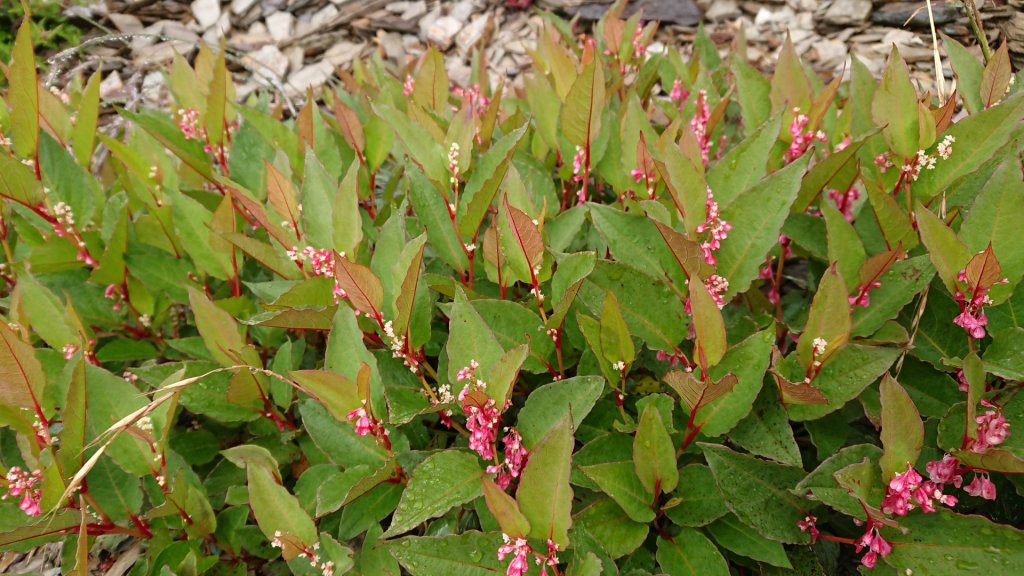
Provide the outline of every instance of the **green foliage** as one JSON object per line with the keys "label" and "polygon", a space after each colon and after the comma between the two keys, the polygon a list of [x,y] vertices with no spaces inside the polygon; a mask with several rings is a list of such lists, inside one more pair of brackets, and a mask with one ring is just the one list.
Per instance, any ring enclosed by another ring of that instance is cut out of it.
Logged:
{"label": "green foliage", "polygon": [[[100,76],[74,83],[66,102],[41,87],[30,25],[17,32],[2,98],[0,168],[0,466],[0,550],[22,550],[64,538],[68,571],[125,537],[147,541],[133,574],[465,574],[550,574],[848,573],[858,561],[924,575],[982,568],[995,575],[1017,573],[1022,546],[1016,474],[1024,473],[1023,255],[1014,225],[1024,219],[1024,183],[1020,170],[1024,97],[1014,92],[1005,49],[984,66],[956,45],[950,55],[962,95],[948,106],[918,93],[896,51],[878,81],[855,60],[851,83],[823,85],[808,74],[788,40],[768,78],[737,56],[723,59],[703,31],[688,62],[676,53],[640,55],[655,27],[622,17],[619,3],[581,43],[558,17],[544,16],[525,92],[498,91],[479,67],[472,86],[455,92],[440,52],[429,50],[408,77],[377,60],[358,63],[339,91],[319,93],[292,119],[259,94],[238,105],[224,59],[203,46],[192,65],[177,57],[168,75],[175,110],[122,111],[121,132],[97,132]],[[951,124],[957,104],[969,115]]]}

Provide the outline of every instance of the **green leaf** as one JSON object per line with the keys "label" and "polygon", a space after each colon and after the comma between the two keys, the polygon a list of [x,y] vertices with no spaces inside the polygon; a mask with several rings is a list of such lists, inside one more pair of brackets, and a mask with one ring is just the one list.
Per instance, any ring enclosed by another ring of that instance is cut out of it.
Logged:
{"label": "green leaf", "polygon": [[634,361],[635,351],[628,327],[621,313],[619,302],[611,291],[606,290],[600,318],[601,336],[601,346],[604,356],[610,363],[614,364],[621,361],[630,365]]}
{"label": "green leaf", "polygon": [[777,542],[766,539],[754,530],[740,522],[736,516],[729,514],[708,525],[707,530],[717,543],[724,548],[739,555],[782,568],[789,569],[793,568],[782,545]]}
{"label": "green leaf", "polygon": [[719,445],[698,443],[703,451],[728,508],[745,524],[755,529],[764,537],[783,543],[806,543],[809,539],[807,535],[800,532],[797,524],[806,514],[798,498],[788,492],[804,477],[804,472],[799,468],[771,463],[738,453]]}
{"label": "green leaf", "polygon": [[828,399],[828,404],[818,405],[786,405],[791,420],[798,421],[813,420],[839,409],[849,401],[859,396],[861,392],[882,375],[892,364],[900,354],[900,350],[896,348],[856,345],[847,345],[833,356],[814,380],[813,385]]}
{"label": "green leaf", "polygon": [[[877,130],[861,138],[852,142],[841,151],[833,153],[816,163],[802,180],[799,195],[792,208],[793,214],[803,214],[819,198],[822,191],[828,187],[840,189],[847,189],[859,172],[858,153],[865,144],[877,134]],[[821,201],[819,205],[824,206],[825,202]]]}
{"label": "green leaf", "polygon": [[777,111],[789,108],[798,107],[805,113],[809,113],[813,97],[812,88],[788,33],[786,39],[780,51],[776,68],[771,80],[770,100],[772,105],[772,110]]}
{"label": "green leaf", "polygon": [[991,244],[1009,284],[994,285],[989,295],[996,305],[1006,300],[1024,274],[1024,248],[1020,244],[1016,224],[1024,218],[1024,184],[1016,162],[1007,161],[1000,164],[993,175],[977,193],[974,203],[959,229],[959,237],[971,253],[977,253],[986,249]]}
{"label": "green leaf", "polygon": [[527,519],[523,516],[515,499],[498,486],[487,475],[481,475],[482,481],[482,488],[486,503],[488,509],[497,521],[503,532],[513,538],[526,538],[530,531],[530,525]]}
{"label": "green leaf", "polygon": [[523,125],[494,142],[485,154],[477,162],[459,200],[458,212],[460,216],[458,222],[460,234],[467,238],[475,238],[488,209],[491,207],[495,196],[504,179],[515,151],[526,132],[527,126]]}
{"label": "green leaf", "polygon": [[945,134],[955,138],[954,151],[950,157],[937,163],[935,169],[923,171],[913,186],[915,197],[927,200],[932,198],[947,188],[957,179],[979,168],[1005,147],[1007,142],[1019,132],[1018,128],[1024,115],[1024,94],[1019,92],[1005,100],[999,105],[968,117],[952,125]]}
{"label": "green leaf", "polygon": [[359,176],[360,166],[358,162],[352,162],[346,175],[331,197],[333,240],[328,246],[332,246],[335,251],[350,254],[355,253],[363,237],[361,213],[359,207]]}
{"label": "green leaf", "polygon": [[999,103],[1007,93],[1013,78],[1013,72],[1010,60],[1007,42],[1004,41],[994,53],[983,69],[980,84],[980,100],[985,109],[991,108]]}
{"label": "green leaf", "polygon": [[674,523],[681,526],[700,527],[708,524],[728,513],[722,496],[716,484],[710,468],[702,464],[691,464],[680,469],[678,489],[675,494],[680,501],[677,505],[665,509],[666,516]]}
{"label": "green leaf", "polygon": [[0,404],[13,408],[30,409],[41,405],[46,383],[45,375],[32,347],[20,339],[10,326],[0,326]]}
{"label": "green leaf", "polygon": [[282,554],[286,560],[296,556],[306,547],[310,547],[317,542],[317,530],[312,520],[301,507],[298,501],[287,489],[280,485],[270,472],[261,466],[248,465],[246,469],[250,504],[259,527],[268,539],[274,539],[277,532],[281,532]]}
{"label": "green leaf", "polygon": [[560,125],[562,132],[570,144],[582,147],[589,152],[593,141],[601,129],[601,115],[605,107],[605,81],[603,68],[599,58],[594,58],[590,63],[584,66],[582,72],[576,76],[571,88],[565,98],[560,118]]}
{"label": "green leaf", "polygon": [[[767,175],[767,165],[770,153],[780,131],[782,118],[777,115],[758,127],[756,131],[747,134],[745,139],[733,148],[708,171],[707,183],[714,192],[716,200],[722,208],[728,207],[736,197]],[[750,121],[749,117],[745,119],[746,123]]]}
{"label": "green leaf", "polygon": [[922,241],[928,249],[928,253],[935,267],[939,277],[947,288],[950,294],[954,294],[958,290],[956,279],[958,272],[966,266],[972,255],[968,249],[945,223],[929,210],[919,205],[915,213]]}
{"label": "green leaf", "polygon": [[452,508],[470,501],[482,495],[481,479],[484,475],[478,457],[472,453],[448,450],[431,455],[416,467],[403,493],[388,529],[382,537],[386,538],[407,532],[428,519],[442,515]]}
{"label": "green leaf", "polygon": [[419,169],[407,165],[408,197],[419,220],[421,225],[425,227],[431,245],[449,266],[461,273],[468,268],[468,261],[465,252],[453,227],[445,203],[445,199],[435,186],[424,175]]}
{"label": "green leaf", "polygon": [[[435,185],[447,185],[449,176],[446,163],[447,153],[442,147],[420,123],[412,120],[409,116],[385,104],[378,102],[373,105],[375,117],[383,119],[391,128],[401,141],[410,157],[433,183],[431,189]],[[411,176],[415,171],[407,170]]]}
{"label": "green leaf", "polygon": [[870,304],[867,308],[857,306],[852,313],[851,336],[856,337],[868,336],[874,333],[888,321],[896,317],[901,309],[909,303],[929,284],[935,273],[934,268],[926,255],[922,255],[897,262],[877,279],[881,286],[873,289],[869,292]]}
{"label": "green leaf", "polygon": [[601,499],[578,512],[575,518],[576,530],[586,530],[605,550],[613,558],[618,558],[631,553],[641,546],[648,535],[650,529],[648,525],[633,521],[620,506],[610,499]]}
{"label": "green leaf", "polygon": [[707,288],[699,278],[692,276],[689,285],[689,293],[696,344],[695,353],[696,359],[700,366],[705,367],[715,366],[722,360],[727,348],[725,324],[721,311],[711,296]]}
{"label": "green leaf", "polygon": [[567,379],[550,383],[534,389],[529,395],[524,406],[519,412],[517,428],[523,439],[524,444],[529,448],[536,446],[553,429],[561,422],[571,415],[571,425],[575,430],[591,411],[604,389],[605,383],[601,377],[593,376],[577,376]]}
{"label": "green leaf", "polygon": [[124,471],[108,458],[99,458],[84,480],[88,486],[90,495],[104,511],[110,519],[116,522],[127,521],[131,516],[140,514],[143,502],[143,493],[140,483],[142,478]]}
{"label": "green leaf", "polygon": [[882,534],[892,545],[893,551],[884,561],[901,573],[910,570],[914,574],[924,575],[935,574],[958,574],[967,570],[982,569],[993,575],[1012,575],[1017,573],[1017,567],[1024,563],[1024,533],[1013,527],[994,523],[980,516],[965,516],[940,508],[933,514],[911,514],[900,520],[900,526],[908,531],[905,535],[897,530],[887,530]]}
{"label": "green leaf", "polygon": [[670,493],[675,489],[679,478],[674,447],[660,412],[653,403],[648,403],[640,415],[633,446],[633,462],[636,470],[636,474],[644,488],[649,494],[656,495],[661,492]]}
{"label": "green leaf", "polygon": [[881,439],[883,447],[883,453],[881,461],[882,479],[885,483],[898,473],[906,471],[908,466],[914,466],[923,445],[924,435],[924,427],[916,407],[904,389],[887,373],[880,383],[881,401]]}
{"label": "green leaf", "polygon": [[376,470],[384,464],[386,456],[385,452],[374,441],[372,437],[358,436],[350,425],[341,423],[328,413],[326,409],[314,402],[307,401],[300,404],[300,414],[306,431],[317,446],[332,461],[346,468],[365,464]]}
{"label": "green leaf", "polygon": [[866,259],[866,253],[859,237],[855,229],[835,207],[826,203],[820,207],[825,220],[828,238],[828,261],[837,265],[837,270],[845,281],[847,290],[853,290],[858,284],[859,272]]}
{"label": "green leaf", "polygon": [[225,367],[241,364],[239,354],[245,346],[245,342],[236,321],[226,310],[217,306],[201,292],[194,288],[188,286],[189,302],[195,318],[197,328],[212,357]]}
{"label": "green leaf", "polygon": [[443,55],[435,47],[431,46],[422,59],[416,75],[412,97],[414,102],[425,108],[431,108],[440,114],[448,113],[448,95],[449,80]]}
{"label": "green leaf", "polygon": [[[811,365],[812,359],[824,362],[844,346],[849,337],[851,322],[847,288],[843,278],[834,264],[826,270],[819,284],[811,305],[807,323],[798,343],[797,352],[801,365],[807,367]],[[814,355],[814,341],[819,338],[826,341],[825,351],[819,356]]]}
{"label": "green leaf", "polygon": [[413,576],[433,576],[441,574],[456,576],[499,576],[505,574],[507,562],[512,561],[507,558],[505,562],[498,561],[495,551],[502,545],[501,533],[494,532],[484,533],[476,531],[468,531],[461,534],[436,537],[408,537],[392,541],[384,545],[394,558]]}
{"label": "green leaf", "polygon": [[682,284],[686,277],[652,220],[639,215],[627,213],[612,207],[596,204],[588,204],[587,209],[596,228],[607,243],[612,255],[617,261],[631,263],[653,274],[666,275],[674,282]]}
{"label": "green leaf", "polygon": [[449,359],[448,366],[448,382],[457,382],[457,371],[470,365],[470,362],[476,360],[486,381],[492,366],[506,353],[498,342],[490,328],[467,299],[465,293],[459,288],[456,293],[450,316],[449,333],[446,350]]}
{"label": "green leaf", "polygon": [[718,264],[718,274],[729,280],[729,289],[723,296],[727,302],[734,295],[745,292],[757,275],[768,251],[778,243],[778,236],[799,190],[801,179],[806,170],[810,155],[805,156],[765,178],[742,194],[727,208],[722,210],[722,218],[732,224],[734,232],[722,242],[721,249],[717,254]]}
{"label": "green leaf", "polygon": [[745,134],[749,134],[754,127],[761,126],[769,117],[772,102],[769,97],[771,89],[769,82],[760,71],[748,63],[745,58],[735,54],[732,60],[733,74],[735,74],[737,86],[737,97],[744,122]]}
{"label": "green leaf", "polygon": [[59,350],[69,344],[81,347],[82,343],[82,337],[75,328],[69,323],[64,311],[65,306],[55,294],[27,272],[19,275],[18,289],[21,296],[21,304],[28,317],[28,321],[39,337],[54,349]]}
{"label": "green leaf", "polygon": [[552,429],[532,450],[526,466],[522,473],[517,494],[520,509],[531,525],[530,537],[551,540],[562,548],[568,546],[568,530],[572,523],[571,510],[573,491],[569,482],[573,444],[573,438],[568,417]]}
{"label": "green leaf", "polygon": [[729,437],[732,442],[756,455],[766,457],[787,465],[801,466],[800,452],[795,439],[785,410],[780,402],[777,388],[773,386],[762,387],[749,415],[730,431]]}
{"label": "green leaf", "polygon": [[655,517],[655,512],[652,507],[655,497],[651,496],[637,477],[633,462],[622,461],[620,462],[611,462],[580,467],[580,471],[618,504],[633,521],[644,523],[650,523]]}
{"label": "green leaf", "polygon": [[36,64],[32,42],[32,22],[30,18],[25,18],[19,27],[11,54],[13,59],[7,74],[9,88],[7,98],[12,109],[10,128],[15,151],[20,157],[35,159],[38,147],[40,116],[38,86],[36,71]]}
{"label": "green leaf", "polygon": [[875,123],[879,126],[884,126],[883,135],[890,149],[895,152],[900,159],[912,159],[919,149],[918,99],[916,91],[910,79],[909,71],[894,44],[880,86],[876,92],[872,105],[872,113]]}
{"label": "green leaf", "polygon": [[346,420],[350,411],[360,407],[360,400],[356,386],[354,382],[332,371],[324,370],[301,370],[288,373],[301,387],[303,391],[319,401],[337,420],[342,421]]}
{"label": "green leaf", "polygon": [[334,241],[333,218],[333,204],[336,200],[336,182],[317,158],[316,154],[311,150],[306,150],[301,197],[301,204],[303,208],[300,213],[302,229],[306,242],[317,248],[328,248],[333,247]]}
{"label": "green leaf", "polygon": [[981,62],[961,44],[955,39],[950,37],[943,33],[942,40],[950,61],[951,66],[956,78],[957,86],[957,93],[962,97],[964,106],[970,114],[975,114],[983,109],[981,97],[981,80],[983,68]]}
{"label": "green leaf", "polygon": [[768,367],[775,334],[774,325],[752,335],[730,348],[720,363],[708,372],[713,379],[718,380],[731,373],[736,375],[738,382],[730,392],[700,407],[694,422],[701,424],[701,433],[709,437],[719,436],[729,431],[750,412],[751,408],[761,389],[765,373]]}
{"label": "green leaf", "polygon": [[691,529],[685,529],[669,541],[659,536],[656,556],[658,564],[665,573],[674,575],[713,576],[726,576],[730,574],[726,561],[716,547],[699,531]]}
{"label": "green leaf", "polygon": [[844,514],[859,517],[864,513],[858,499],[836,481],[835,474],[847,467],[868,460],[872,466],[877,465],[883,452],[876,446],[871,444],[859,444],[844,448],[824,461],[795,487],[794,493],[823,503]]}

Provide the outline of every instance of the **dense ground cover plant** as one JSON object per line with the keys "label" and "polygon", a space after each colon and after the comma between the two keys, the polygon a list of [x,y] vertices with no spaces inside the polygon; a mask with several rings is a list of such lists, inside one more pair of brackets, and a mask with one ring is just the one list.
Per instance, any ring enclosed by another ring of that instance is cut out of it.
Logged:
{"label": "dense ground cover plant", "polygon": [[1019,474],[1024,472],[1023,248],[1016,227],[1024,218],[1021,150],[1024,97],[1016,93],[1005,47],[985,66],[949,42],[959,92],[943,101],[917,91],[895,49],[879,83],[854,57],[849,81],[824,84],[805,70],[788,42],[770,79],[746,64],[741,44],[724,60],[706,36],[698,36],[690,59],[645,50],[655,28],[611,13],[586,37],[547,15],[524,91],[492,90],[481,63],[470,86],[451,87],[440,53],[431,50],[410,70],[390,70],[379,61],[358,62],[339,88],[318,94],[291,120],[263,96],[237,106],[223,57],[203,46],[191,65],[179,57],[168,72],[175,110],[117,111],[126,121],[116,136],[97,131],[98,75],[57,95],[39,86],[27,27],[19,33],[0,117],[5,136],[0,161],[3,323],[0,327],[0,548],[22,549],[64,538],[64,569],[85,575],[89,556],[129,538],[145,543],[132,574],[400,574],[617,574],[840,573],[872,569],[905,574],[949,574],[972,568],[1011,575],[1024,561]]}

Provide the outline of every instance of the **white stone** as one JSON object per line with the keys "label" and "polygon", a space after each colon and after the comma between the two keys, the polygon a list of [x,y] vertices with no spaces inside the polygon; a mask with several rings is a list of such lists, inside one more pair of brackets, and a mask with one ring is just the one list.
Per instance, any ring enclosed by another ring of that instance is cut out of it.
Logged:
{"label": "white stone", "polygon": [[459,31],[456,37],[456,43],[461,51],[466,53],[481,40],[492,18],[488,15],[483,15],[478,17]]}
{"label": "white stone", "polygon": [[231,12],[236,15],[242,15],[246,13],[256,2],[256,0],[232,0],[230,7]]}
{"label": "white stone", "polygon": [[461,22],[465,22],[469,20],[470,15],[476,10],[474,4],[469,0],[461,0],[449,8],[447,15]]}
{"label": "white stone", "polygon": [[304,49],[300,46],[291,46],[284,51],[284,52],[288,59],[292,70],[298,70],[302,68],[304,61]]}
{"label": "white stone", "polygon": [[357,44],[345,41],[341,41],[331,46],[324,54],[322,59],[332,65],[332,67],[337,67],[350,64],[360,56],[366,44],[362,43]]}
{"label": "white stone", "polygon": [[251,53],[244,56],[242,60],[256,75],[264,77],[271,77],[277,80],[283,79],[289,67],[289,59],[274,45],[268,44]]}
{"label": "white stone", "polygon": [[323,8],[315,13],[310,19],[310,23],[314,28],[326,24],[338,14],[339,10],[332,5],[328,4]]}
{"label": "white stone", "polygon": [[295,17],[289,12],[280,11],[272,14],[266,18],[266,25],[271,36],[276,42],[280,43],[292,37],[295,23]]}
{"label": "white stone", "polygon": [[103,98],[109,98],[120,92],[123,88],[123,83],[118,72],[115,70],[110,74],[103,78],[100,84],[100,96]]}
{"label": "white stone", "polygon": [[291,96],[299,96],[305,93],[306,89],[309,87],[317,88],[326,82],[333,74],[333,68],[328,62],[319,62],[307,66],[291,74],[288,78],[288,84],[285,88]]}
{"label": "white stone", "polygon": [[740,10],[736,0],[718,0],[713,2],[705,13],[705,17],[709,20],[716,22],[735,18],[740,15]]}
{"label": "white stone", "polygon": [[115,13],[108,16],[118,31],[126,34],[141,33],[144,28],[140,20],[136,17],[132,15]]}
{"label": "white stone", "polygon": [[219,0],[194,0],[191,5],[193,15],[200,28],[204,30],[216,24],[220,16],[220,5]]}
{"label": "white stone", "polygon": [[435,21],[427,30],[427,40],[435,44],[444,51],[450,47],[455,36],[463,28],[463,23],[456,19],[449,16],[442,16]]}

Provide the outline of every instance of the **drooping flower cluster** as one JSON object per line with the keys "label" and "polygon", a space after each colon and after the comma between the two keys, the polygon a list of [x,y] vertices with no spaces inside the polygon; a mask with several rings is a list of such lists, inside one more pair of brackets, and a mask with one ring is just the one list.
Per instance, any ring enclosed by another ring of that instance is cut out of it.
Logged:
{"label": "drooping flower cluster", "polygon": [[114,284],[109,284],[104,291],[104,296],[106,299],[115,301],[112,307],[113,311],[119,311],[122,306],[123,297],[118,287]]}
{"label": "drooping flower cluster", "polygon": [[720,309],[724,307],[726,303],[723,295],[729,290],[729,283],[726,278],[717,274],[711,274],[704,282],[713,300]]}
{"label": "drooping flower cluster", "polygon": [[[332,279],[335,279],[335,262],[333,250],[327,249],[318,249],[311,246],[307,246],[300,251],[297,246],[286,251],[290,260],[297,262],[309,262],[311,271],[314,275]],[[336,281],[333,288],[333,295],[335,303],[347,298],[347,293]],[[344,257],[346,253],[342,252],[339,256]]]}
{"label": "drooping flower cluster", "polygon": [[394,358],[399,358],[403,359],[403,363],[415,374],[420,363],[413,355],[408,352],[406,345],[406,339],[404,334],[396,334],[393,327],[393,322],[389,320],[383,324],[383,329],[389,341],[389,345]]}
{"label": "drooping flower cluster", "polygon": [[411,75],[407,75],[405,80],[403,84],[403,92],[402,92],[404,96],[409,96],[413,93],[415,86],[415,80]]}
{"label": "drooping flower cluster", "polygon": [[452,93],[457,97],[462,98],[465,103],[469,104],[473,113],[476,114],[482,113],[490,104],[490,100],[484,95],[482,90],[478,84],[474,84],[466,88],[457,86],[453,88]]}
{"label": "drooping flower cluster", "polygon": [[367,406],[366,400],[363,400],[360,407],[350,411],[346,417],[351,421],[355,421],[355,432],[360,436],[373,435],[379,443],[390,449],[389,431],[384,427],[383,422],[377,418]]}
{"label": "drooping flower cluster", "polygon": [[790,145],[785,154],[785,159],[786,163],[790,163],[803,156],[814,141],[826,142],[827,138],[824,132],[820,130],[814,131],[806,130],[810,120],[807,115],[802,113],[798,106],[793,109],[794,117],[789,128],[789,132],[792,138]]}
{"label": "drooping flower cluster", "polygon": [[907,470],[894,475],[887,487],[887,493],[881,504],[882,512],[899,516],[904,516],[911,510],[918,506],[926,513],[934,512],[933,499],[945,505],[952,506],[956,504],[957,500],[954,496],[943,494],[941,485],[935,483],[930,480],[925,481],[908,463]]}
{"label": "drooping flower cluster", "polygon": [[981,400],[981,404],[986,407],[995,408],[975,417],[975,421],[977,425],[976,438],[972,440],[969,445],[970,450],[976,453],[983,453],[992,447],[1003,443],[1010,434],[1010,425],[1003,414],[1001,408],[985,400]]}
{"label": "drooping flower cluster", "polygon": [[506,571],[506,576],[523,576],[529,569],[528,555],[534,555],[536,564],[540,565],[540,576],[547,576],[547,567],[556,567],[559,561],[557,554],[559,546],[549,539],[547,541],[547,551],[545,555],[539,554],[531,548],[525,538],[513,538],[503,533],[503,544],[498,548],[497,555],[499,561],[504,561],[508,555],[514,556]]}
{"label": "drooping flower cluster", "polygon": [[845,192],[839,190],[828,188],[827,193],[828,197],[834,202],[837,208],[847,221],[852,223],[854,219],[853,210],[854,204],[860,197],[861,193],[855,185],[851,185]]}
{"label": "drooping flower cluster", "polygon": [[70,233],[71,229],[75,225],[74,215],[71,207],[61,200],[55,204],[52,211],[56,222],[54,225],[54,233],[59,237],[63,237]]}
{"label": "drooping flower cluster", "polygon": [[9,469],[6,475],[6,492],[0,499],[5,500],[9,497],[22,497],[18,507],[28,516],[39,516],[42,512],[40,504],[41,496],[42,473],[38,470],[30,472],[15,466]]}
{"label": "drooping flower cluster", "polygon": [[672,102],[676,104],[677,108],[681,108],[688,99],[690,92],[684,88],[682,82],[679,80],[675,80],[669,94],[669,97]]}
{"label": "drooping flower cluster", "polygon": [[710,110],[707,100],[707,95],[705,90],[699,90],[694,116],[690,119],[690,126],[700,147],[702,160],[705,166],[709,163],[709,145],[710,135],[708,132],[708,125],[711,117]]}
{"label": "drooping flower cluster", "polygon": [[868,568],[874,568],[879,557],[883,558],[889,555],[892,551],[892,547],[881,535],[878,529],[881,524],[869,519],[867,530],[857,542],[856,550],[859,552],[866,547],[868,551],[861,559],[861,563]]}
{"label": "drooping flower cluster", "polygon": [[[301,546],[297,557],[306,558],[313,568],[320,571],[323,576],[333,576],[335,566],[334,562],[329,560],[321,562],[318,552],[319,548],[319,543],[315,543],[310,547]],[[271,547],[274,548],[284,549],[284,543],[282,540],[283,535],[281,531],[275,531],[274,537],[271,541]]]}
{"label": "drooping flower cluster", "polygon": [[797,522],[798,528],[803,532],[808,532],[811,537],[811,544],[815,543],[820,535],[820,531],[816,527],[817,518],[812,515],[807,515],[804,519]]}
{"label": "drooping flower cluster", "polygon": [[456,380],[464,385],[458,397],[462,405],[462,409],[467,419],[466,428],[470,432],[469,447],[480,455],[484,460],[491,460],[495,458],[494,450],[501,413],[493,399],[486,395],[486,382],[478,378],[476,372],[480,365],[475,360],[471,360],[470,365],[457,370]]}
{"label": "drooping flower cluster", "polygon": [[868,308],[870,304],[870,299],[869,294],[871,290],[881,287],[881,282],[877,281],[868,282],[858,287],[855,294],[848,297],[848,304],[852,307],[861,306],[859,307]]}
{"label": "drooping flower cluster", "polygon": [[731,224],[720,217],[718,204],[715,200],[711,188],[707,186],[706,211],[706,221],[697,226],[695,231],[699,234],[708,233],[707,237],[701,244],[705,260],[709,265],[716,265],[716,260],[714,254],[721,246],[721,241],[727,238],[729,232],[732,228]]}
{"label": "drooping flower cluster", "polygon": [[674,353],[670,353],[660,350],[656,352],[656,357],[658,361],[668,362],[670,367],[675,367],[682,364],[687,371],[691,370],[688,359],[685,356],[681,351],[677,351]]}
{"label": "drooping flower cluster", "polygon": [[507,489],[514,480],[519,478],[528,458],[529,454],[522,442],[522,438],[515,428],[509,428],[503,439],[504,445],[504,461],[497,465],[489,465],[486,470],[488,474],[496,474],[495,483],[503,489]]}
{"label": "drooping flower cluster", "polygon": [[966,292],[958,287],[954,295],[956,301],[960,308],[960,313],[953,319],[953,323],[963,328],[972,338],[979,339],[986,337],[986,326],[988,321],[983,309],[985,305],[990,305],[993,301],[988,297],[989,286],[973,285],[968,279],[966,267],[958,273],[957,278],[958,282],[966,285]]}
{"label": "drooping flower cluster", "polygon": [[579,184],[580,188],[577,194],[579,203],[581,204],[585,203],[587,199],[586,192],[586,186],[584,170],[587,162],[587,154],[586,149],[581,146],[577,145],[573,159],[573,181]]}
{"label": "drooping flower cluster", "polygon": [[191,108],[179,109],[177,112],[179,118],[178,123],[178,127],[186,140],[192,140],[207,141],[207,136],[206,130],[200,124],[199,112],[195,109]]}

